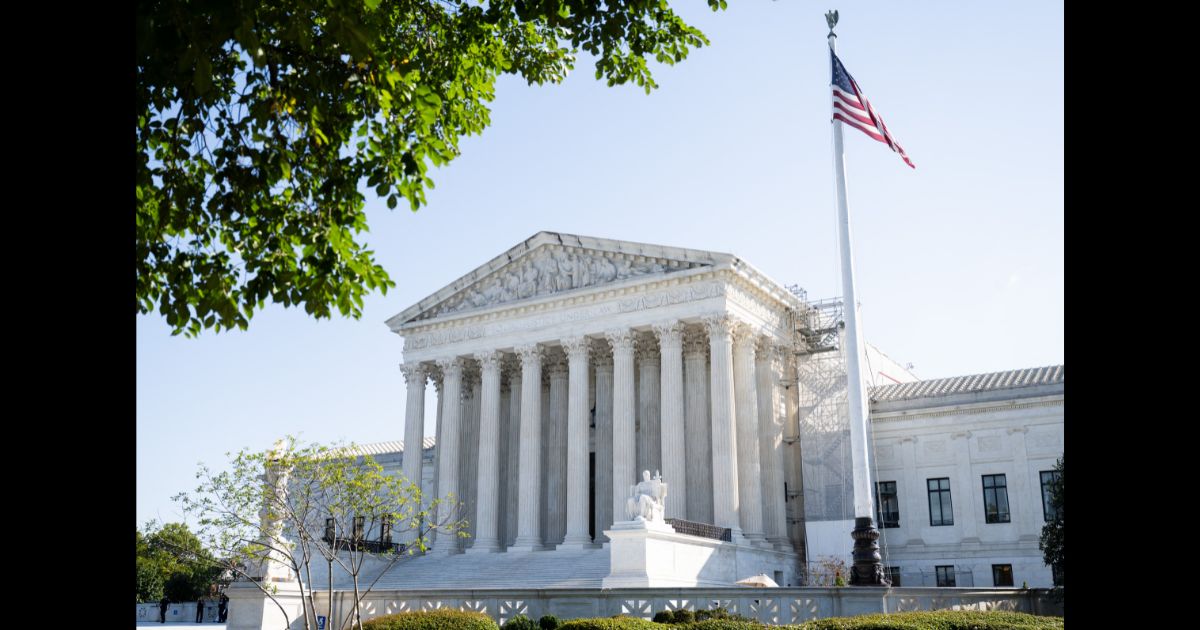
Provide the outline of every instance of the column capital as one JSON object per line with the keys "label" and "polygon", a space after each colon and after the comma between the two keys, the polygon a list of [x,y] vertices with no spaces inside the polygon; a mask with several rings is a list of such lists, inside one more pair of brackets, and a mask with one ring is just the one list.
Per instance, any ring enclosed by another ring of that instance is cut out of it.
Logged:
{"label": "column capital", "polygon": [[483,373],[487,373],[501,369],[501,363],[503,356],[499,351],[492,350],[475,353],[474,358],[479,364],[480,368]]}
{"label": "column capital", "polygon": [[733,341],[735,348],[744,351],[748,349],[752,355],[756,349],[756,344],[759,332],[756,328],[745,322],[738,321],[733,325],[732,330]]}
{"label": "column capital", "polygon": [[519,377],[521,368],[520,359],[515,355],[506,353],[502,353],[500,361],[500,366],[502,378],[507,381],[515,377]]}
{"label": "column capital", "polygon": [[481,369],[479,364],[473,361],[467,359],[463,359],[462,378],[464,383],[475,384],[480,381],[481,373]]}
{"label": "column capital", "polygon": [[580,335],[562,339],[561,342],[569,360],[573,361],[581,359],[586,362],[592,345],[586,336]]}
{"label": "column capital", "polygon": [[515,347],[515,352],[523,367],[527,367],[535,362],[540,366],[544,351],[540,345],[535,343]]}
{"label": "column capital", "polygon": [[599,369],[606,368],[611,370],[613,364],[612,349],[606,340],[596,340],[591,345],[590,355],[591,363]]}
{"label": "column capital", "polygon": [[463,373],[464,363],[461,359],[456,357],[445,359],[440,359],[436,361],[437,366],[439,367],[443,375],[443,379],[448,377],[461,378]]}
{"label": "column capital", "polygon": [[672,347],[681,347],[685,325],[678,320],[662,322],[652,325],[653,332],[658,339],[661,348]]}
{"label": "column capital", "polygon": [[722,340],[730,338],[736,325],[740,321],[727,313],[712,313],[702,317],[701,320],[708,333],[710,340]]}
{"label": "column capital", "polygon": [[658,343],[653,334],[640,334],[635,337],[634,345],[637,359],[640,364],[655,365],[659,363],[660,359],[660,353]]}
{"label": "column capital", "polygon": [[407,384],[414,385],[418,383],[423,387],[429,375],[427,368],[423,365],[419,363],[401,363],[399,367],[404,377]]}
{"label": "column capital", "polygon": [[547,375],[551,378],[566,378],[568,367],[566,352],[561,348],[552,347],[547,349],[544,355]]}
{"label": "column capital", "polygon": [[703,326],[688,327],[684,330],[682,342],[683,351],[685,356],[703,356],[707,354],[709,345],[708,340],[708,336]]}
{"label": "column capital", "polygon": [[635,335],[631,329],[626,328],[624,329],[615,329],[604,332],[604,335],[611,345],[614,352],[632,352]]}

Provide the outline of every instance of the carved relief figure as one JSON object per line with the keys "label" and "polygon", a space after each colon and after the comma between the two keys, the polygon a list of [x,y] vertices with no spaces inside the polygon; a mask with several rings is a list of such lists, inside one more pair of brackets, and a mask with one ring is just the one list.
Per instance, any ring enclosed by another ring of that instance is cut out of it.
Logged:
{"label": "carved relief figure", "polygon": [[663,483],[660,470],[651,480],[650,472],[647,470],[643,472],[643,481],[629,487],[630,496],[627,502],[627,514],[630,520],[653,521],[662,522],[664,518],[665,501],[668,484]]}

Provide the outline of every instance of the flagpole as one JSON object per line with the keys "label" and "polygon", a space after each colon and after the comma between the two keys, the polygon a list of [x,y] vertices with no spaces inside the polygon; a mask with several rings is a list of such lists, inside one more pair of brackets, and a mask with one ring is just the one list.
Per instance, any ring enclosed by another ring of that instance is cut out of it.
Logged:
{"label": "flagpole", "polygon": [[[861,362],[863,347],[855,290],[853,261],[847,199],[842,121],[833,119],[831,114],[833,133],[833,150],[838,219],[837,223],[840,249],[847,371],[847,384],[855,522],[855,528],[851,535],[854,540],[854,566],[851,572],[851,584],[857,586],[884,586],[882,560],[876,541],[880,535],[873,523],[873,506],[867,444],[867,399],[862,377]],[[830,29],[828,40],[831,54],[836,52],[836,35],[832,31],[837,22],[837,11],[825,14]]]}

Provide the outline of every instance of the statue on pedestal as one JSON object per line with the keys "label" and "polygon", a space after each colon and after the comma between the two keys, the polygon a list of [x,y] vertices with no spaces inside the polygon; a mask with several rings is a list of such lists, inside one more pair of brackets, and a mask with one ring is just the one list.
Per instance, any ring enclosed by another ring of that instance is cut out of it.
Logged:
{"label": "statue on pedestal", "polygon": [[627,502],[627,514],[630,520],[641,521],[664,522],[665,499],[667,495],[668,484],[662,482],[661,471],[656,471],[656,476],[652,479],[648,470],[643,472],[643,481],[635,485],[631,485]]}

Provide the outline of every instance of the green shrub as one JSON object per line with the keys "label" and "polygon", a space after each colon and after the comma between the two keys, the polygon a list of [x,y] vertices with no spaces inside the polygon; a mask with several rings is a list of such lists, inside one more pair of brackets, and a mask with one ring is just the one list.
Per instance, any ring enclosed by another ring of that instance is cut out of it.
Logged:
{"label": "green shrub", "polygon": [[1064,620],[1059,617],[1045,617],[1006,611],[922,611],[900,613],[864,615],[851,617],[829,618],[810,621],[800,625],[782,626],[791,630],[1064,630]]}
{"label": "green shrub", "polygon": [[374,618],[363,623],[364,630],[497,630],[498,626],[491,618],[482,613],[441,609],[432,611],[416,611],[400,613]]}
{"label": "green shrub", "polygon": [[744,618],[721,618],[719,619],[711,619],[699,621],[681,626],[686,630],[763,630],[768,627],[759,622]]}
{"label": "green shrub", "polygon": [[571,620],[560,626],[558,630],[665,630],[663,626],[644,619],[622,616],[616,616],[609,618],[588,618]]}
{"label": "green shrub", "polygon": [[544,615],[539,620],[538,624],[542,630],[556,630],[561,625],[557,617],[550,615]]}
{"label": "green shrub", "polygon": [[670,624],[675,623],[675,615],[673,611],[668,610],[664,610],[655,614],[651,621],[662,624]]}
{"label": "green shrub", "polygon": [[528,617],[524,615],[517,615],[506,622],[503,627],[503,630],[540,630],[539,624]]}
{"label": "green shrub", "polygon": [[675,610],[673,617],[675,624],[690,624],[696,622],[696,614],[694,611],[685,609]]}
{"label": "green shrub", "polygon": [[732,613],[722,607],[715,607],[717,608],[699,610],[695,612],[695,621],[699,622],[711,619],[720,619],[742,621],[753,621],[755,620]]}

